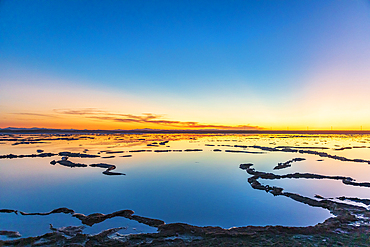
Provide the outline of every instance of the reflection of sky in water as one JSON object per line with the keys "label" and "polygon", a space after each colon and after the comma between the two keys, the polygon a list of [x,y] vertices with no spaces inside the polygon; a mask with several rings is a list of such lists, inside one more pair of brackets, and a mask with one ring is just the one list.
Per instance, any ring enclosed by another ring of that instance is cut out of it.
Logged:
{"label": "reflection of sky in water", "polygon": [[[329,211],[319,208],[314,208],[282,196],[275,196],[252,188],[245,180],[250,176],[238,166],[242,163],[254,163],[256,170],[272,172],[279,174],[306,172],[327,175],[339,175],[350,176],[361,182],[369,181],[366,176],[370,171],[369,165],[364,163],[344,162],[324,158],[322,162],[316,161],[321,157],[312,155],[277,152],[259,154],[227,153],[223,150],[244,150],[240,148],[230,147],[216,145],[248,145],[277,146],[281,145],[320,146],[330,147],[356,145],[365,138],[297,138],[281,139],[264,136],[259,139],[249,139],[257,136],[223,136],[218,138],[210,136],[189,141],[190,136],[176,136],[177,141],[171,141],[164,146],[147,148],[146,144],[161,139],[154,135],[143,137],[152,141],[137,140],[143,136],[123,136],[125,137],[103,136],[93,140],[63,141],[53,141],[49,143],[12,146],[8,143],[1,145],[1,153],[28,154],[36,153],[36,149],[43,149],[47,152],[73,151],[77,153],[89,148],[88,154],[94,154],[104,150],[126,152],[117,154],[100,154],[104,156],[115,155],[113,159],[93,158],[68,158],[74,162],[89,164],[102,162],[116,165],[116,171],[126,173],[126,176],[106,176],[102,174],[105,169],[88,167],[84,168],[72,168],[48,164],[53,159],[59,160],[60,156],[44,158],[0,159],[0,171],[3,177],[0,181],[0,208],[16,209],[27,212],[47,212],[60,207],[68,207],[79,213],[88,214],[99,212],[108,213],[124,209],[131,209],[141,216],[162,219],[167,223],[182,222],[201,226],[210,225],[226,227],[253,225],[278,225],[301,226],[313,225],[324,220],[330,216]],[[327,197],[343,196],[365,198],[370,189],[344,185],[341,181],[329,180],[295,179],[264,180],[260,179],[261,183],[282,187],[287,191],[311,197],[317,194]],[[26,235],[34,235],[48,232],[49,222],[58,227],[70,225],[81,225],[80,221],[68,215],[32,216],[21,216],[1,214],[0,229],[16,230]],[[123,234],[136,231],[151,232],[153,228],[119,217],[86,228],[85,232],[96,232],[111,227],[128,226],[128,230],[121,230]],[[203,152],[129,153],[128,150],[147,149],[182,149],[201,148]],[[341,156],[359,155],[352,158],[367,158],[369,148],[339,151],[323,150]],[[290,168],[274,171],[273,167],[279,162],[283,162],[296,157],[304,157],[308,160],[293,163]],[[134,155],[128,158],[118,157],[127,154]],[[249,147],[247,151],[259,151]],[[223,152],[213,152],[217,148]],[[211,143],[216,146],[204,146]]]}

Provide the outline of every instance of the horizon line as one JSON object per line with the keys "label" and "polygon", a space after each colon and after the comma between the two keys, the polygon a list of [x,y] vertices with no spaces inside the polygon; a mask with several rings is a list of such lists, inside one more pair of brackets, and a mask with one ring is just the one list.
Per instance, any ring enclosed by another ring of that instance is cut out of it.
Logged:
{"label": "horizon line", "polygon": [[370,134],[370,130],[366,130],[340,129],[336,130],[330,129],[313,129],[309,130],[305,129],[292,129],[288,130],[278,129],[239,129],[241,130],[233,129],[152,129],[148,128],[140,129],[132,129],[128,130],[120,129],[73,129],[45,128],[35,127],[29,128],[9,127],[4,128],[0,128],[0,134],[13,133],[24,134],[31,133],[35,134],[48,133],[91,133],[151,133],[165,133],[169,134],[174,133],[205,133],[215,134],[219,133],[222,134],[226,133],[235,134],[251,133],[280,134],[343,134]]}

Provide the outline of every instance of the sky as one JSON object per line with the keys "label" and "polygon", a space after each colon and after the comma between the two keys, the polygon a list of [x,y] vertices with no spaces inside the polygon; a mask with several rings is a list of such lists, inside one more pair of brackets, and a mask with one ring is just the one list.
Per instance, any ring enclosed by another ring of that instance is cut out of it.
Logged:
{"label": "sky", "polygon": [[0,0],[0,128],[13,127],[35,127],[75,129],[204,129],[236,129],[311,130],[335,129],[370,130],[370,107],[368,97],[370,89],[370,1],[358,0],[254,0],[246,1],[230,0],[226,1],[178,0],[107,1],[83,0]]}

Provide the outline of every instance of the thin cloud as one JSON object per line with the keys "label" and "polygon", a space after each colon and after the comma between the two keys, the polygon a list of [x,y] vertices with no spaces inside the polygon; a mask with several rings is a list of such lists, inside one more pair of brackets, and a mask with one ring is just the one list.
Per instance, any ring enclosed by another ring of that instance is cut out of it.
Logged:
{"label": "thin cloud", "polygon": [[95,108],[86,108],[78,110],[64,109],[55,109],[54,111],[60,114],[77,115],[81,115],[87,118],[91,119],[124,123],[129,123],[152,124],[156,124],[164,126],[170,126],[180,128],[191,128],[195,129],[210,128],[215,129],[246,130],[250,130],[263,129],[257,126],[243,125],[234,126],[224,125],[216,125],[202,124],[198,122],[190,121],[183,121],[169,120],[163,119],[163,115],[159,115],[150,113],[144,113],[141,115],[126,114],[114,113],[109,112],[100,110]]}
{"label": "thin cloud", "polygon": [[10,114],[17,115],[32,116],[42,117],[55,118],[59,118],[61,117],[52,114],[48,114],[32,113],[25,113],[21,112],[23,113],[12,113]]}
{"label": "thin cloud", "polygon": [[108,112],[104,111],[94,108],[85,108],[83,109],[78,110],[64,109],[54,109],[53,111],[59,114],[79,115],[83,115],[100,114],[109,114]]}

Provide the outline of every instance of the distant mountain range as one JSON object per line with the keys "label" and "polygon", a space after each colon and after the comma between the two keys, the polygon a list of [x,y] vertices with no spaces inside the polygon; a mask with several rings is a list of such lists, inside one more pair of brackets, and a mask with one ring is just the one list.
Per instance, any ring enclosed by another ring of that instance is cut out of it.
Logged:
{"label": "distant mountain range", "polygon": [[196,129],[175,130],[153,129],[146,128],[142,129],[123,130],[119,129],[113,130],[107,130],[69,129],[67,129],[37,128],[39,127],[26,128],[8,127],[6,128],[0,128],[0,134],[116,134],[127,134],[154,133],[164,133],[168,134],[175,133],[203,134],[218,134],[216,133],[225,134],[370,134],[370,131],[366,130],[361,131],[357,130],[246,130],[204,129]]}
{"label": "distant mountain range", "polygon": [[[0,133],[207,133],[230,132],[227,130],[210,129],[204,130],[206,129],[190,130],[175,130],[153,129],[147,128],[141,129],[124,130],[120,129],[108,130],[104,130],[96,129],[98,130],[78,129],[63,129],[41,128],[36,127],[28,128],[6,127],[8,128],[0,128]],[[247,132],[255,132],[254,130]],[[235,130],[231,131],[235,133]],[[241,131],[244,132],[246,131]]]}

